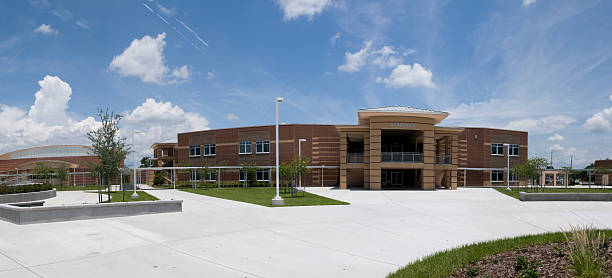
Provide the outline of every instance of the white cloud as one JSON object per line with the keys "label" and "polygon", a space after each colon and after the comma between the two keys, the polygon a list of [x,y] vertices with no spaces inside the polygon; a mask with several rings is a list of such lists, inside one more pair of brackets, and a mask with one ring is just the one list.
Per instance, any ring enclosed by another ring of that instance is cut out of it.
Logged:
{"label": "white cloud", "polygon": [[547,140],[552,141],[563,141],[564,139],[565,138],[561,135],[557,133],[555,133],[555,134],[547,138]]}
{"label": "white cloud", "polygon": [[334,34],[330,39],[331,44],[334,45],[335,45],[336,41],[341,37],[341,33],[339,32],[338,32]]}
{"label": "white cloud", "polygon": [[[123,76],[138,76],[144,83],[167,84],[176,83],[176,82],[187,79],[191,74],[189,69],[186,65],[175,69],[168,76],[169,70],[165,64],[163,52],[166,43],[165,41],[166,33],[159,33],[156,38],[146,35],[139,39],[134,39],[131,43],[129,47],[125,49],[122,53],[114,57],[109,65],[109,69],[117,72]],[[174,77],[179,79],[171,79]]]}
{"label": "white cloud", "polygon": [[52,10],[51,13],[62,20],[65,21],[72,19],[72,15],[70,11],[66,9],[62,10]]}
{"label": "white cloud", "polygon": [[276,0],[277,4],[281,7],[284,13],[284,19],[285,21],[296,19],[301,16],[306,16],[310,21],[316,15],[320,13],[327,7],[332,4],[331,0]]}
{"label": "white cloud", "polygon": [[82,21],[76,21],[75,24],[83,28],[88,30],[90,29],[88,25]]}
{"label": "white cloud", "polygon": [[230,113],[226,115],[225,118],[226,119],[231,121],[235,121],[240,120],[239,116],[235,115],[237,114]]}
{"label": "white cloud", "polygon": [[382,68],[390,68],[394,67],[398,65],[402,62],[402,59],[395,56],[396,52],[393,46],[384,46],[378,50],[373,52],[373,56],[372,63]]}
{"label": "white cloud", "polygon": [[210,71],[207,73],[207,78],[208,80],[212,80],[216,78],[216,76],[214,72]]}
{"label": "white cloud", "polygon": [[576,122],[575,119],[567,116],[559,115],[555,115],[553,116],[549,116],[537,119],[533,118],[526,118],[518,120],[511,121],[505,128],[509,129],[526,131],[538,133],[551,133],[557,130],[561,130],[566,128],[572,123]]}
{"label": "white cloud", "polygon": [[365,43],[365,47],[353,53],[349,52],[345,52],[345,63],[339,66],[338,69],[341,71],[352,72],[356,72],[360,70],[366,63],[366,59],[370,54],[370,49],[373,41],[367,41],[363,43]]}
{"label": "white cloud", "polygon": [[536,0],[523,0],[522,5],[524,7],[526,7],[536,3]]}
{"label": "white cloud", "polygon": [[[593,115],[588,119],[586,121],[583,127],[590,131],[595,132],[602,132],[612,130],[612,107],[611,107],[601,110],[603,111],[598,112]],[[612,95],[608,98],[612,101]]]}
{"label": "white cloud", "polygon": [[378,77],[376,81],[380,83],[385,83],[387,87],[397,88],[408,87],[421,87],[434,88],[435,86],[432,80],[433,75],[431,71],[423,67],[419,63],[414,63],[413,66],[401,64],[394,68],[389,77],[385,78]]}
{"label": "white cloud", "polygon": [[373,41],[364,41],[364,47],[356,52],[345,52],[345,63],[338,67],[338,70],[352,73],[361,70],[367,63],[377,66],[382,69],[387,68],[392,68],[397,66],[403,62],[402,55],[399,56],[394,46],[387,45],[382,47],[379,49],[375,49],[372,47]]}
{"label": "white cloud", "polygon": [[[36,99],[28,114],[24,109],[0,104],[0,153],[12,151],[17,149],[43,145],[58,144],[91,144],[86,137],[86,133],[100,125],[93,117],[89,116],[79,121],[69,116],[67,110],[72,91],[69,84],[54,76],[45,76],[38,84],[42,87],[35,94]],[[121,122],[120,136],[129,138],[127,143],[131,143],[132,130],[138,129],[146,134],[142,135],[135,134],[135,143],[137,155],[150,155],[150,147],[152,143],[166,139],[170,136],[176,139],[176,133],[197,130],[204,130],[209,128],[209,121],[199,113],[187,112],[180,107],[169,102],[158,101],[149,98],[132,110],[123,113],[124,117]]]}
{"label": "white cloud", "polygon": [[156,3],[157,6],[159,10],[163,13],[168,16],[171,16],[175,14],[176,12],[174,8],[170,9],[165,7],[159,3]]}
{"label": "white cloud", "polygon": [[559,144],[555,144],[551,146],[550,146],[548,150],[551,151],[563,151],[566,149]]}
{"label": "white cloud", "polygon": [[48,24],[42,24],[33,30],[35,33],[39,33],[47,35],[55,35],[59,34],[59,31],[55,29],[54,29]]}

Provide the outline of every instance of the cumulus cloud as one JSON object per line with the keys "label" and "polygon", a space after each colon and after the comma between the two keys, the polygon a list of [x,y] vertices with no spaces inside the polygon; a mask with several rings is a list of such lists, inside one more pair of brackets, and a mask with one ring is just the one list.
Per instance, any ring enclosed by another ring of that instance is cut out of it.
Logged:
{"label": "cumulus cloud", "polygon": [[555,144],[551,146],[550,146],[548,150],[551,151],[563,151],[566,149],[559,144]]}
{"label": "cumulus cloud", "polygon": [[[588,119],[586,121],[583,127],[590,131],[595,132],[601,132],[608,131],[612,130],[612,107],[607,108],[602,110],[603,111],[598,112],[593,115]],[[612,95],[610,95],[610,99],[612,102]]]}
{"label": "cumulus cloud", "polygon": [[282,8],[284,15],[284,20],[288,21],[296,19],[302,16],[306,16],[310,21],[316,15],[322,12],[326,8],[332,4],[331,0],[276,0],[277,4]]}
{"label": "cumulus cloud", "polygon": [[335,45],[336,41],[341,37],[341,33],[339,32],[338,32],[334,34],[330,39],[331,44],[334,45]]}
{"label": "cumulus cloud", "polygon": [[166,66],[163,51],[166,45],[165,39],[166,32],[158,34],[156,38],[146,35],[139,39],[134,39],[131,43],[129,47],[125,49],[122,53],[114,57],[109,66],[109,70],[114,71],[123,76],[136,76],[146,83],[154,83],[159,85],[174,83],[188,79],[191,74],[189,69],[186,65],[176,68],[169,75],[169,68]]}
{"label": "cumulus cloud", "polygon": [[555,133],[555,134],[547,138],[547,140],[552,141],[563,141],[564,139],[565,138],[561,135],[557,133]]}
{"label": "cumulus cloud", "polygon": [[522,5],[524,7],[526,7],[536,3],[536,0],[523,0]]}
{"label": "cumulus cloud", "polygon": [[366,60],[370,54],[370,50],[372,45],[372,41],[366,41],[364,48],[352,53],[347,51],[345,54],[345,63],[339,66],[338,68],[340,71],[351,72],[357,72],[366,64]]}
{"label": "cumulus cloud", "polygon": [[36,28],[34,29],[34,33],[38,33],[48,35],[55,35],[59,34],[59,31],[55,29],[54,29],[48,24],[41,24]]}
{"label": "cumulus cloud", "polygon": [[538,119],[532,118],[528,118],[512,121],[506,126],[507,129],[511,129],[520,130],[539,133],[551,133],[555,131],[564,129],[576,121],[575,119],[567,116],[559,115],[550,116],[544,117]]}
{"label": "cumulus cloud", "polygon": [[[67,112],[72,92],[70,85],[56,76],[45,76],[39,83],[40,88],[35,94],[35,100],[29,111],[16,107],[0,104],[0,153],[8,152],[17,149],[35,146],[55,144],[91,144],[86,137],[87,132],[98,127],[100,124],[92,115],[79,120],[69,116]],[[170,102],[158,101],[149,98],[135,108],[121,113],[125,116],[121,122],[120,136],[130,138],[133,131],[137,129],[145,134],[136,134],[135,143],[137,155],[150,155],[150,147],[152,143],[163,140],[170,136],[175,138],[176,133],[197,130],[204,130],[209,128],[209,123],[207,119],[198,113],[184,111],[181,107]]]}
{"label": "cumulus cloud", "polygon": [[338,67],[339,71],[352,72],[357,72],[364,66],[369,63],[380,68],[391,68],[397,66],[403,61],[400,55],[396,51],[394,46],[384,46],[379,49],[372,48],[372,41],[365,41],[363,49],[353,52],[345,52],[345,63]]}
{"label": "cumulus cloud", "polygon": [[413,66],[409,65],[401,64],[394,68],[389,77],[384,78],[378,77],[376,81],[380,83],[384,83],[388,87],[394,88],[411,87],[421,87],[434,88],[435,86],[432,80],[433,75],[431,71],[425,68],[418,63],[414,63]]}
{"label": "cumulus cloud", "polygon": [[240,120],[239,116],[235,115],[237,114],[230,113],[225,116],[226,121],[227,120],[234,121]]}

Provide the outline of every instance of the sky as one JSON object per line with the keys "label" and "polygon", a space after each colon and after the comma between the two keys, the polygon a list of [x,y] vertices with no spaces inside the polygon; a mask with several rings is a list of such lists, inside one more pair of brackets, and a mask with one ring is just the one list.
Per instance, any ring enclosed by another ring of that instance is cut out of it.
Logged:
{"label": "sky", "polygon": [[32,0],[2,2],[0,10],[0,153],[28,147],[52,144],[89,144],[85,133],[98,126],[97,108],[109,109],[122,115],[120,134],[134,144],[137,156],[151,155],[151,143],[176,139],[176,133],[196,130],[274,124],[274,100],[278,95],[286,100],[279,107],[281,123],[357,124],[357,109],[382,106],[403,105],[449,112],[450,116],[440,125],[517,129],[529,132],[529,155],[549,158],[552,150],[554,167],[583,167],[597,159],[612,157],[612,19],[612,1],[546,1],[542,0],[488,1],[394,1],[298,0],[226,1],[73,1]]}

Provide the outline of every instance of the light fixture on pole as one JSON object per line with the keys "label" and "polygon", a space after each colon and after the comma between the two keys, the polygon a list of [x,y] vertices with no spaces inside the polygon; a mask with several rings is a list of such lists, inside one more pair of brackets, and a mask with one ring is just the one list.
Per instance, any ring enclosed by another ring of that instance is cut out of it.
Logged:
{"label": "light fixture on pole", "polygon": [[507,168],[506,166],[507,172],[507,176],[506,178],[507,182],[507,186],[506,191],[511,191],[510,186],[510,170],[509,163],[510,149],[510,145],[507,143],[502,144],[507,148]]}
{"label": "light fixture on pole", "polygon": [[[298,156],[300,164],[302,162],[301,157],[301,143],[307,141],[307,139],[299,139],[298,142]],[[302,182],[301,171],[299,174],[299,188],[302,189]]]}
{"label": "light fixture on pole", "polygon": [[277,97],[275,101],[276,114],[275,137],[275,152],[276,156],[275,163],[276,188],[276,194],[270,203],[274,206],[284,206],[284,200],[280,197],[279,192],[279,145],[280,141],[279,134],[279,124],[278,107],[279,103],[283,101],[283,98]]}
{"label": "light fixture on pole", "polygon": [[132,146],[134,149],[132,154],[133,158],[133,193],[130,197],[134,199],[139,197],[136,191],[136,168],[135,149],[135,144],[134,135],[135,133],[139,133],[141,134],[143,133],[137,130],[133,130],[132,135]]}

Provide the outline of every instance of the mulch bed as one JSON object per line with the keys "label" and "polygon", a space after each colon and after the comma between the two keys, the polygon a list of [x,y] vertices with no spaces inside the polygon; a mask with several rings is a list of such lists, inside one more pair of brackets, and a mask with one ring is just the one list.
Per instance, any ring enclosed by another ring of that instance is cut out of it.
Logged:
{"label": "mulch bed", "polygon": [[[562,278],[572,278],[571,259],[567,250],[567,243],[548,243],[550,244],[536,245],[488,256],[482,259],[456,271],[448,277],[451,278],[457,278],[480,277],[498,278],[519,277],[520,271],[515,270],[516,257],[520,256],[524,256],[531,262],[538,262],[536,267],[541,277]],[[606,246],[603,262],[604,269],[606,274],[612,277],[612,240],[608,240]]]}

